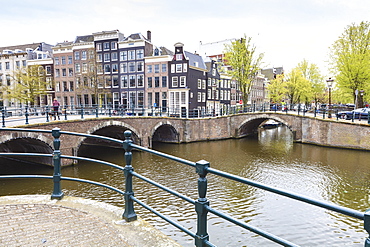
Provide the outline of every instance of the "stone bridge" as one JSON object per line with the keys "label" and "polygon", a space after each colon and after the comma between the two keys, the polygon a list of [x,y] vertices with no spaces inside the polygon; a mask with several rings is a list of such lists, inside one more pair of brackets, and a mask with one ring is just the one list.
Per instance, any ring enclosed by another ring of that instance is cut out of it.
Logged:
{"label": "stone bridge", "polygon": [[[134,143],[147,147],[151,147],[153,142],[158,141],[162,142],[179,143],[235,138],[240,138],[255,134],[260,124],[269,119],[273,119],[286,125],[293,132],[293,141],[333,147],[370,150],[370,126],[364,122],[356,123],[342,120],[340,121],[316,118],[308,116],[299,116],[292,114],[268,112],[270,113],[248,113],[214,118],[190,119],[159,117],[121,117],[99,118],[89,118],[18,126],[19,128],[48,129],[59,128],[63,131],[67,131],[100,135],[124,140],[123,134],[125,130],[132,130]],[[14,132],[6,131],[5,127],[0,134],[0,152],[34,152],[51,153],[53,140],[52,135],[38,133]],[[66,135],[61,135],[61,150],[64,155],[77,155],[81,144],[97,144],[97,139]],[[115,145],[111,143],[103,143],[107,145]]]}

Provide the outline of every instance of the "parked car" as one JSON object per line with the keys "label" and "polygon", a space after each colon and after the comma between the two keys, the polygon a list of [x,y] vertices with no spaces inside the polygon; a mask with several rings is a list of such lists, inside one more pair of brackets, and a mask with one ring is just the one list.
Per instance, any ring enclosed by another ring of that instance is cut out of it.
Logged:
{"label": "parked car", "polygon": [[350,111],[343,111],[339,112],[336,114],[338,118],[345,119],[352,119],[354,116],[354,119],[367,119],[369,114],[370,108],[361,108]]}

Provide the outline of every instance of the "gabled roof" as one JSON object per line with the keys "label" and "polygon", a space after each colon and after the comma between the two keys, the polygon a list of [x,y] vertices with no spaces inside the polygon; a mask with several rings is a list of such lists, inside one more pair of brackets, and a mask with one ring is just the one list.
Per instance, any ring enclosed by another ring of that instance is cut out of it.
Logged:
{"label": "gabled roof", "polygon": [[207,68],[201,56],[185,51],[185,55],[189,60],[189,66],[197,67],[202,69],[206,70]]}
{"label": "gabled roof", "polygon": [[132,34],[127,37],[124,39],[123,40],[123,41],[134,40],[145,40],[150,42],[149,40],[140,33],[134,33],[136,34]]}
{"label": "gabled roof", "polygon": [[32,50],[36,50],[37,48],[42,47],[43,42],[42,44],[41,42],[39,43],[35,43],[22,45],[10,46],[4,47],[0,47],[0,52],[3,52],[5,50],[10,50],[14,51],[15,50],[19,50],[26,51],[26,48],[31,48]]}
{"label": "gabled roof", "polygon": [[89,42],[93,42],[94,40],[94,36],[92,35],[85,35],[83,36],[77,36],[74,42],[74,43]]}
{"label": "gabled roof", "polygon": [[161,46],[163,47],[159,47],[160,51],[161,51],[161,55],[174,55],[174,52],[172,50],[166,49],[168,48]]}

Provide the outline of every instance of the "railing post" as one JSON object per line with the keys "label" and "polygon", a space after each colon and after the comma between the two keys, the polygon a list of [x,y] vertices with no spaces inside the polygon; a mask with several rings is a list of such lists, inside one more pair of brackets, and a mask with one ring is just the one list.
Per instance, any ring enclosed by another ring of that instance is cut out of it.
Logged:
{"label": "railing post", "polygon": [[5,116],[6,112],[5,107],[3,107],[2,112],[2,126],[4,129],[5,125]]}
{"label": "railing post", "polygon": [[124,169],[124,174],[126,182],[125,185],[125,192],[124,196],[125,202],[125,210],[123,214],[123,218],[128,222],[133,221],[137,219],[137,216],[134,210],[133,201],[131,197],[134,196],[133,188],[132,183],[132,176],[133,168],[131,164],[132,158],[132,151],[131,153],[132,148],[130,144],[132,143],[131,135],[132,135],[131,131],[127,130],[124,132],[125,140],[123,144],[123,148],[125,149],[125,161],[126,165]]}
{"label": "railing post", "polygon": [[54,128],[52,131],[52,135],[54,138],[53,147],[54,145],[54,150],[52,160],[53,160],[54,172],[53,176],[54,188],[52,196],[51,194],[51,199],[58,199],[58,200],[62,199],[64,195],[62,191],[61,190],[61,183],[60,185],[61,177],[61,161],[60,154],[61,156],[60,147],[60,140],[59,138],[61,134],[60,132],[60,128]]}
{"label": "railing post", "polygon": [[206,160],[201,160],[196,163],[196,172],[199,176],[198,181],[198,193],[199,197],[195,204],[195,208],[197,215],[197,231],[195,241],[195,247],[205,247],[206,245],[205,241],[209,241],[209,236],[207,232],[207,214],[208,212],[205,207],[209,205],[209,202],[206,197],[207,189],[207,180],[206,176],[208,172],[207,169],[209,166],[209,162],[205,161]]}
{"label": "railing post", "polygon": [[28,106],[27,104],[25,107],[25,114],[26,120],[25,124],[29,124],[28,117],[29,117]]}
{"label": "railing post", "polygon": [[84,117],[84,107],[85,106],[81,105],[81,119],[85,118]]}
{"label": "railing post", "polygon": [[96,105],[96,118],[98,118],[98,112],[99,108],[98,110],[98,105]]}
{"label": "railing post", "polygon": [[364,247],[370,247],[370,210],[367,210],[364,215],[364,227],[367,232],[369,235],[365,241]]}
{"label": "railing post", "polygon": [[64,108],[64,115],[66,121],[67,119],[67,105],[65,105]]}
{"label": "railing post", "polygon": [[49,106],[46,106],[46,113],[45,111],[46,117],[46,122],[49,122],[49,115],[50,111],[49,110]]}

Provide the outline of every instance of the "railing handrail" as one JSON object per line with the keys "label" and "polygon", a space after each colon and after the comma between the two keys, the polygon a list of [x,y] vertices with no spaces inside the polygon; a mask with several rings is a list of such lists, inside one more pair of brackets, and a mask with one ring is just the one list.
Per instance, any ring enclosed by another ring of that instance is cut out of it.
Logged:
{"label": "railing handrail", "polygon": [[[125,201],[125,211],[122,217],[128,221],[136,220],[136,215],[133,205],[133,201],[154,213],[168,222],[194,238],[196,247],[205,246],[214,246],[209,240],[207,229],[206,217],[209,212],[243,228],[258,234],[281,245],[288,246],[299,246],[295,244],[231,217],[209,206],[209,202],[205,196],[207,191],[207,173],[208,173],[239,182],[293,199],[297,200],[359,219],[364,221],[365,230],[370,234],[370,213],[367,212],[363,213],[359,211],[318,200],[292,192],[267,185],[225,172],[210,167],[208,161],[202,161],[194,162],[137,145],[132,143],[131,136],[131,131],[124,131],[125,139],[124,141],[108,137],[65,131],[60,131],[59,127],[52,130],[9,128],[0,128],[0,131],[15,131],[30,132],[51,133],[54,138],[54,149],[53,154],[11,153],[0,153],[0,156],[21,156],[52,157],[54,168],[54,176],[36,175],[8,175],[0,176],[0,178],[36,178],[53,179],[54,185],[54,190],[51,197],[53,199],[62,199],[63,195],[60,185],[60,181],[63,180],[82,182],[104,187],[124,195]],[[133,171],[131,164],[132,154],[132,149],[135,149],[146,152],[181,163],[196,168],[196,172],[199,176],[198,181],[198,190],[199,198],[194,200],[160,184]],[[132,177],[136,177],[157,187],[183,200],[195,205],[195,210],[198,216],[197,223],[197,232],[194,233],[186,229],[176,222],[147,205],[135,197],[132,188]],[[61,155],[60,150],[60,140],[59,138],[61,134],[80,136],[107,140],[122,144],[125,151],[125,156],[126,166],[124,167],[108,162],[84,157]],[[126,179],[125,191],[116,188],[99,182],[84,179],[61,176],[60,167],[60,158],[67,159],[84,160],[98,163],[122,170]],[[370,247],[370,236],[365,240],[365,247]]]}

